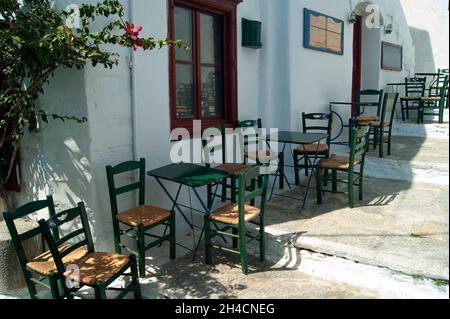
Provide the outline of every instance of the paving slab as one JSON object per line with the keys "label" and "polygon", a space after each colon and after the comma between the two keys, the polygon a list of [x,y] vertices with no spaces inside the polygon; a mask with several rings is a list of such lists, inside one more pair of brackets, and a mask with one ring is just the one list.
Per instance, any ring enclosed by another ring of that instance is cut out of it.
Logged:
{"label": "paving slab", "polygon": [[202,255],[194,263],[189,256],[178,259],[163,266],[151,277],[141,284],[143,295],[148,298],[190,299],[194,298],[205,299],[321,299],[334,299],[381,298],[381,294],[364,288],[322,280],[305,274],[295,269],[280,267],[269,262],[262,263],[258,260],[250,256],[250,267],[251,273],[247,276],[242,274],[239,262],[239,258],[235,255],[223,252],[215,253],[214,265],[210,266],[204,264]]}
{"label": "paving slab", "polygon": [[[348,207],[346,194],[327,194],[324,198],[324,205],[315,204],[315,190],[311,195],[305,210],[300,210],[298,202],[288,198],[276,197],[268,206],[266,221],[266,231],[273,236],[290,236],[292,241],[297,247],[344,258],[367,264],[385,267],[411,275],[447,280],[449,279],[449,209],[448,186],[371,178],[367,178],[365,184],[365,199],[361,202],[355,200],[356,206],[353,210]],[[298,196],[300,189],[295,188],[285,193],[291,196]]]}

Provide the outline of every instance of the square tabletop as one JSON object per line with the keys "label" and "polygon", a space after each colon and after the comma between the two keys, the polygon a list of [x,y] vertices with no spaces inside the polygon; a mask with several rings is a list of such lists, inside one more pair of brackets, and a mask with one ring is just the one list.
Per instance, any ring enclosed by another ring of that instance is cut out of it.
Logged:
{"label": "square tabletop", "polygon": [[171,164],[146,172],[149,176],[173,182],[194,188],[207,186],[207,185],[219,182],[230,175],[228,172],[223,171],[208,167],[195,164],[185,163],[179,163],[177,164]]}
{"label": "square tabletop", "polygon": [[316,133],[290,132],[292,131],[280,131],[280,132],[273,134],[267,136],[267,141],[270,141],[283,143],[303,145],[314,144],[319,142],[330,137],[326,134]]}

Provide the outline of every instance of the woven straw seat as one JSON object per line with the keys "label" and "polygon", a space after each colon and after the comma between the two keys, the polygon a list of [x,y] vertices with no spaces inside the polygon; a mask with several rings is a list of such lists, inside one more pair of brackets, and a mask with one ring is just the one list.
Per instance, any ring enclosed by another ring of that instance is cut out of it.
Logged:
{"label": "woven straw seat", "polygon": [[251,166],[244,164],[224,164],[217,167],[216,168],[216,169],[227,172],[236,176],[238,176],[251,170]]}
{"label": "woven straw seat", "polygon": [[260,151],[256,152],[249,152],[245,154],[246,157],[253,160],[268,161],[273,160],[277,160],[279,157],[281,153],[280,152],[264,151]]}
{"label": "woven straw seat", "polygon": [[[339,170],[346,171],[349,169],[350,165],[349,159],[348,157],[340,156],[332,156],[331,158],[325,159],[320,160],[320,167],[326,169],[335,169]],[[356,161],[355,160],[354,165],[356,165],[360,164],[360,161]]]}
{"label": "woven straw seat", "polygon": [[[26,267],[42,275],[47,275],[47,276],[51,273],[56,271],[56,266],[54,262],[50,250],[34,258],[29,262],[28,262]],[[63,258],[63,263],[66,265],[72,264],[76,264],[84,257],[89,253],[85,248],[81,247],[73,251]],[[69,246],[65,245],[59,248],[60,252],[62,252],[69,248]]]}
{"label": "woven straw seat", "polygon": [[418,101],[423,97],[419,96],[404,96],[406,97],[402,97],[401,100],[406,101]]}
{"label": "woven straw seat", "polygon": [[94,252],[89,254],[83,258],[77,263],[78,269],[67,270],[63,275],[68,278],[86,285],[93,286],[98,280],[105,282],[129,263],[129,257],[126,255],[111,253]]}
{"label": "woven straw seat", "polygon": [[362,115],[356,118],[356,122],[363,122],[374,121],[378,121],[379,119],[379,117],[375,115],[374,116],[370,116]]}
{"label": "woven straw seat", "polygon": [[422,96],[421,101],[428,102],[438,102],[442,99],[441,98],[436,96],[432,96],[430,97],[423,97]]}
{"label": "woven straw seat", "polygon": [[[366,126],[371,125],[373,127],[381,127],[381,122],[379,121],[371,121],[367,122],[358,122],[358,125],[361,126]],[[385,127],[389,127],[390,125],[390,123],[389,122],[385,122]]]}
{"label": "woven straw seat", "polygon": [[116,218],[123,223],[133,227],[137,227],[142,224],[145,228],[146,227],[153,225],[166,219],[170,217],[170,211],[156,207],[151,206],[147,205],[142,205],[130,209],[116,215]]}
{"label": "woven straw seat", "polygon": [[[239,224],[238,215],[238,204],[232,203],[217,209],[212,213],[210,215],[210,219],[219,222],[226,224],[237,225]],[[247,222],[254,219],[260,215],[260,209],[249,205],[245,205],[244,208],[245,212],[244,216],[244,220]]]}
{"label": "woven straw seat", "polygon": [[316,152],[320,153],[324,153],[328,151],[329,150],[329,146],[326,144],[318,144],[320,145],[314,144],[309,144],[305,145],[300,145],[296,150],[297,153],[304,153],[315,154]]}

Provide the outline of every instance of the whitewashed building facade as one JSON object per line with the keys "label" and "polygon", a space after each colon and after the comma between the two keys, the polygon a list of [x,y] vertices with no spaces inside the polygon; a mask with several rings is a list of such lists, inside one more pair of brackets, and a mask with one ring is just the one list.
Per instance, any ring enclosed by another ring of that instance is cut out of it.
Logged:
{"label": "whitewashed building facade", "polygon": [[[131,22],[143,26],[144,37],[168,38],[176,18],[170,5],[178,5],[188,10],[202,4],[199,14],[209,15],[208,6],[221,1],[235,7],[236,16],[226,20],[236,24],[225,26],[229,30],[235,29],[235,36],[228,34],[224,45],[235,49],[236,59],[229,56],[226,73],[227,89],[221,95],[229,100],[221,103],[223,113],[231,114],[228,119],[252,119],[261,118],[265,127],[294,130],[301,130],[301,112],[327,112],[331,101],[351,101],[354,64],[354,24],[348,21],[352,12],[363,17],[361,49],[361,88],[386,88],[387,83],[400,81],[414,74],[415,70],[431,72],[436,70],[423,69],[422,59],[430,59],[431,52],[421,52],[417,57],[414,40],[421,44],[420,32],[411,33],[405,12],[412,12],[410,8],[419,4],[426,9],[426,4],[435,0],[377,0],[369,1],[347,0],[245,0],[241,2],[232,0],[186,0],[173,2],[169,0],[123,0]],[[171,87],[171,70],[177,70],[167,48],[157,51],[143,52],[114,47],[121,57],[119,66],[111,70],[89,67],[82,71],[70,70],[59,71],[40,100],[41,106],[49,112],[87,117],[90,121],[86,124],[52,122],[41,126],[39,134],[27,135],[21,153],[21,169],[23,192],[14,197],[18,204],[53,194],[59,210],[85,200],[99,249],[111,249],[113,241],[111,218],[105,170],[106,165],[146,157],[148,170],[170,163],[170,133],[175,124]],[[304,48],[304,12],[306,8],[343,21],[343,55]],[[380,69],[382,41],[403,46],[402,71],[392,71]],[[242,18],[262,22],[262,47],[258,49],[242,47]],[[147,202],[170,209],[168,200],[156,184],[149,178],[147,182]],[[379,8],[380,27],[367,28],[366,17],[374,19],[373,4]],[[201,76],[202,65],[205,69],[226,63],[222,61],[198,62]],[[447,57],[447,64],[433,67],[448,68],[448,43],[440,45],[440,54]],[[57,0],[56,5],[62,8],[76,1],[72,0]],[[436,0],[436,3],[445,3],[443,9],[447,15],[447,26],[438,29],[448,31],[448,9],[445,1]],[[235,97],[235,111],[225,109],[230,107]],[[197,22],[201,28],[200,18],[187,25],[191,27]],[[422,14],[432,16],[438,13],[432,10]],[[418,18],[413,11],[411,20]],[[438,32],[436,28],[425,32]],[[445,63],[441,57],[439,63]]]}

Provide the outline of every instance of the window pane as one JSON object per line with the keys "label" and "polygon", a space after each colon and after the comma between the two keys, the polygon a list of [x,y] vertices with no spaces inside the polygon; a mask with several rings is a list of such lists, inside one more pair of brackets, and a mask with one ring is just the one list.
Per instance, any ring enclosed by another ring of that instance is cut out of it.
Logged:
{"label": "window pane", "polygon": [[[184,44],[186,44],[192,47],[192,14],[191,10],[180,7],[175,7],[174,12],[175,37],[175,40],[182,40]],[[175,48],[175,57],[177,60],[188,61],[192,61],[192,50],[188,51],[182,47],[180,48]]]}
{"label": "window pane", "polygon": [[194,97],[193,70],[193,66],[184,64],[176,64],[176,112],[177,118],[193,118],[195,114],[194,103]]}
{"label": "window pane", "polygon": [[206,67],[201,67],[202,89],[202,117],[218,117],[222,116],[222,102],[221,75],[220,68]]}
{"label": "window pane", "polygon": [[201,63],[212,64],[221,64],[221,21],[220,17],[204,14],[200,14],[201,49]]}

